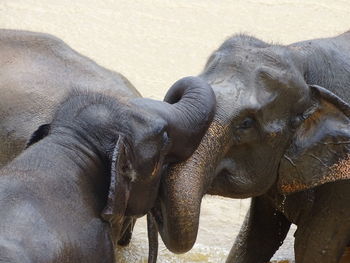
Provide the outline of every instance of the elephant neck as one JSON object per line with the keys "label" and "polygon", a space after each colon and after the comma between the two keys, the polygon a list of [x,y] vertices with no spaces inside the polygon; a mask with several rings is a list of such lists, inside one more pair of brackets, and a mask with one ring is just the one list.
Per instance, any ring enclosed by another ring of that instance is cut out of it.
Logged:
{"label": "elephant neck", "polygon": [[[93,194],[97,194],[101,201],[107,198],[107,193],[109,184],[108,169],[99,155],[87,145],[83,144],[73,137],[69,136],[52,134],[54,135],[49,135],[38,142],[32,145],[6,166],[0,171],[10,176],[22,175],[28,178],[33,177],[33,179],[42,181],[43,184],[58,185],[64,184],[68,189],[73,188],[86,196]],[[67,189],[61,189],[63,192]]]}

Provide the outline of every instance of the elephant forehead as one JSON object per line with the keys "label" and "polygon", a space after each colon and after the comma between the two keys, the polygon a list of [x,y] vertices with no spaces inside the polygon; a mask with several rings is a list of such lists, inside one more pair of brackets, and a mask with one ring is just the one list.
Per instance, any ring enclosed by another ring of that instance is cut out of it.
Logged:
{"label": "elephant forehead", "polygon": [[234,83],[213,85],[213,89],[216,96],[217,104],[217,112],[216,117],[221,117],[217,121],[224,119],[231,119],[239,114],[239,112],[243,111],[247,109],[256,109],[259,104],[257,93],[254,89],[240,81],[235,81]]}
{"label": "elephant forehead", "polygon": [[243,94],[247,92],[247,88],[243,83],[242,81],[238,79],[233,81],[225,79],[221,81],[215,80],[217,81],[208,82],[211,84],[217,99],[219,102],[228,101],[235,101],[239,99]]}

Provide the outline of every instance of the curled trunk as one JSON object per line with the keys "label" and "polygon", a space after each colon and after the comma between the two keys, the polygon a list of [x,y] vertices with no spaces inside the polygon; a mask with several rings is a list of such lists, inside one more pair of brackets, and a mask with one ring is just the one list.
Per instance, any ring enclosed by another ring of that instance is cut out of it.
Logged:
{"label": "curled trunk", "polygon": [[216,100],[215,95],[210,85],[203,80],[197,77],[186,77],[176,82],[169,90],[165,97],[164,102],[161,102],[149,99],[135,99],[131,102],[149,111],[156,113],[166,121],[168,125],[167,131],[171,140],[171,146],[167,155],[167,162],[176,162],[186,160],[194,151],[198,146],[207,129],[212,121],[215,113],[216,105]]}
{"label": "curled trunk", "polygon": [[171,167],[167,175],[162,177],[162,182],[160,196],[157,207],[154,211],[158,224],[158,228],[164,242],[168,249],[175,253],[184,253],[190,250],[193,246],[196,240],[198,229],[201,200],[212,180],[212,176],[217,162],[221,155],[221,150],[225,148],[225,142],[227,143],[226,135],[228,134],[228,127],[223,125],[218,121],[214,120],[194,154],[186,161]]}

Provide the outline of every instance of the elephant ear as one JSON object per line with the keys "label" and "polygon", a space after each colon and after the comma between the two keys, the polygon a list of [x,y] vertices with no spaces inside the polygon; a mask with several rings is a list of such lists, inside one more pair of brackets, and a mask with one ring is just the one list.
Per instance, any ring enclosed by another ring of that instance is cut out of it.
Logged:
{"label": "elephant ear", "polygon": [[279,191],[284,194],[289,194],[295,192],[304,190],[330,182],[341,180],[350,179],[350,105],[329,91],[319,86],[313,85],[309,85],[312,98],[312,105],[308,110],[300,119],[301,123],[296,130],[293,138],[289,147],[286,151],[284,157],[280,163],[278,185]]}
{"label": "elephant ear", "polygon": [[33,144],[39,141],[48,135],[50,130],[50,124],[44,124],[40,126],[39,127],[31,136],[31,137],[27,143],[25,148],[27,148]]}
{"label": "elephant ear", "polygon": [[110,223],[112,228],[112,239],[114,243],[120,238],[121,230],[124,222],[126,209],[129,198],[130,190],[131,175],[132,171],[131,168],[131,164],[128,150],[126,146],[124,136],[120,135],[117,142],[113,152],[111,164],[110,183],[107,202],[106,206],[102,212],[102,218]]}

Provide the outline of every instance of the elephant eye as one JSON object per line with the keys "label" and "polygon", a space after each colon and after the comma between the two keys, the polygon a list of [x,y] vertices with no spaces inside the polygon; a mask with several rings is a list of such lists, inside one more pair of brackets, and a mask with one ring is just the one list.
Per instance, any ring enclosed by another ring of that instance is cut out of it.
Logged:
{"label": "elephant eye", "polygon": [[248,118],[245,118],[239,126],[238,128],[241,129],[248,129],[252,127],[253,127],[253,126],[255,122],[256,121],[252,118],[250,117],[246,117]]}
{"label": "elephant eye", "polygon": [[163,143],[166,144],[167,144],[169,139],[168,134],[166,131],[163,133]]}

